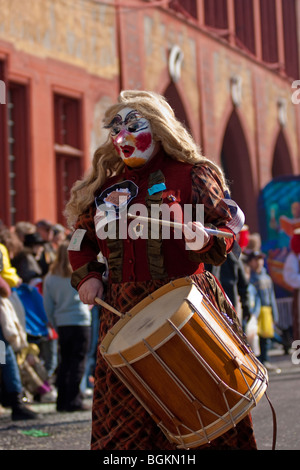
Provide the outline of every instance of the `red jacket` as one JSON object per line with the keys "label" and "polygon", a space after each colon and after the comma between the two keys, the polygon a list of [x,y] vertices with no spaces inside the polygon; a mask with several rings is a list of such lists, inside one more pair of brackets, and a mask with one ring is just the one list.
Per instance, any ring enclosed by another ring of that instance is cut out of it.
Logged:
{"label": "red jacket", "polygon": [[[94,217],[96,212],[95,202],[79,217],[76,228],[86,230],[78,251],[69,251],[70,261],[74,271],[72,279],[73,286],[77,288],[88,278],[94,276],[100,278],[105,266],[96,262],[99,251],[108,260],[109,276],[110,282],[146,281],[150,279],[173,278],[181,277],[202,272],[204,262],[218,265],[225,261],[227,252],[231,250],[234,239],[229,239],[212,237],[210,241],[203,250],[196,252],[186,250],[184,238],[174,239],[172,229],[170,239],[164,239],[162,235],[158,240],[152,240],[148,237],[133,239],[128,236],[124,239],[111,240],[98,238],[95,231]],[[120,182],[129,181],[131,186],[136,185],[136,190],[131,192],[133,196],[127,207],[127,212],[137,204],[141,204],[150,210],[152,204],[165,204],[170,207],[179,203],[183,212],[186,204],[195,209],[196,204],[204,204],[204,224],[213,226],[225,231],[231,231],[226,225],[231,219],[230,209],[223,200],[224,196],[217,174],[210,168],[203,164],[193,165],[173,160],[162,151],[144,166],[138,169],[129,169],[127,166],[122,174],[108,179],[105,184],[96,195],[98,202],[114,191]],[[137,223],[127,219],[126,225],[131,227]]]}

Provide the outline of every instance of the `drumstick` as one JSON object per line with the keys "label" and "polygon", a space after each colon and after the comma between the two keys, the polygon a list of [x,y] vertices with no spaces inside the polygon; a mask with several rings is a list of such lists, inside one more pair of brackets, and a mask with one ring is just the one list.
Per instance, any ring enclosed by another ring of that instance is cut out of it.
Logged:
{"label": "drumstick", "polygon": [[123,317],[123,314],[122,314],[111,306],[104,301],[100,298],[96,297],[95,300],[96,303],[111,311],[111,312],[116,314],[120,317]]}
{"label": "drumstick", "polygon": [[[133,218],[141,220],[141,222],[157,222],[164,226],[169,227],[182,229],[188,225],[177,222],[170,221],[162,219],[150,218],[129,213],[127,213],[128,218]],[[204,229],[209,235],[218,237],[219,238],[233,238],[233,234],[231,233],[215,229],[211,229],[204,227]]]}

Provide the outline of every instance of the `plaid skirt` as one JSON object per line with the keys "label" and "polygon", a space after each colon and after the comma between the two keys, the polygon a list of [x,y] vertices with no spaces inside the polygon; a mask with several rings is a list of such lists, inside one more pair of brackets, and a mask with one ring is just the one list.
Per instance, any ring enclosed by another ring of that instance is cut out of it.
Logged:
{"label": "plaid skirt", "polygon": [[[92,427],[91,450],[175,450],[176,446],[171,443],[143,407],[107,365],[98,348],[95,376],[94,393],[92,416]],[[107,294],[106,301],[120,312],[126,312],[148,295],[167,283],[170,279],[133,283],[110,284]],[[248,415],[233,428],[208,444],[201,446],[198,450],[235,450],[257,450],[250,414]],[[239,322],[234,311],[227,301],[215,279],[210,273],[205,272],[192,278],[200,288],[216,306],[232,318],[234,327],[238,334],[243,335]],[[100,327],[99,345],[108,331],[118,320],[118,316],[102,308]]]}

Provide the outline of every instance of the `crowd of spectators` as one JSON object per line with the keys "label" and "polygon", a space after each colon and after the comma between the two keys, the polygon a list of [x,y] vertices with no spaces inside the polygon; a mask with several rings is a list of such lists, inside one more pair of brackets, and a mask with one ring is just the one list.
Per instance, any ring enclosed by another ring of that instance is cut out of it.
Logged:
{"label": "crowd of spectators", "polygon": [[39,418],[29,405],[35,402],[56,402],[57,411],[72,411],[85,409],[83,401],[84,396],[92,393],[95,352],[95,344],[90,341],[92,323],[94,331],[99,321],[99,307],[85,306],[80,300],[77,292],[70,284],[71,269],[69,265],[67,251],[70,235],[68,230],[60,224],[53,224],[46,220],[39,220],[35,224],[25,221],[19,222],[13,227],[7,227],[0,221],[0,340],[5,346],[2,350],[5,357],[0,356],[0,406],[11,408],[13,420]]}

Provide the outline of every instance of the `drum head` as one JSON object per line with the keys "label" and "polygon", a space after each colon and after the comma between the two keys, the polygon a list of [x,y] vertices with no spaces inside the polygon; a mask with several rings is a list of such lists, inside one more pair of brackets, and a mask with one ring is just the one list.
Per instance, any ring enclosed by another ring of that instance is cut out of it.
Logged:
{"label": "drum head", "polygon": [[116,336],[111,342],[107,351],[108,354],[113,354],[133,346],[146,338],[161,327],[181,306],[184,298],[188,297],[193,285],[186,285],[177,288],[156,299],[140,311],[126,323]]}

